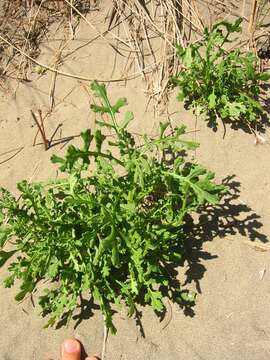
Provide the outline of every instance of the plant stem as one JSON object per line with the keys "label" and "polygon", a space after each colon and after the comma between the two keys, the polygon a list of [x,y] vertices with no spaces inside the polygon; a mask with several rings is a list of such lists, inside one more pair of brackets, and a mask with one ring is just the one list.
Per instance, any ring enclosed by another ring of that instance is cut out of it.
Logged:
{"label": "plant stem", "polygon": [[105,360],[106,352],[106,344],[108,336],[108,329],[105,322],[105,318],[103,315],[104,321],[104,331],[103,344],[102,351],[101,360]]}

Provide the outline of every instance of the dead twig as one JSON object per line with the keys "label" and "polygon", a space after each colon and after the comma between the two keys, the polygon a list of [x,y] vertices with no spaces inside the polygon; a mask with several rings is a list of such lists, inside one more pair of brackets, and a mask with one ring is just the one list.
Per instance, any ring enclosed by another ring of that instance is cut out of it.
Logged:
{"label": "dead twig", "polygon": [[165,325],[162,327],[162,331],[164,331],[168,326],[171,322],[172,318],[172,306],[169,298],[168,297],[168,302],[170,310],[169,318]]}
{"label": "dead twig", "polygon": [[38,114],[39,114],[40,121],[39,122],[36,116],[32,110],[30,110],[32,116],[37,126],[42,137],[45,150],[46,151],[48,150],[50,146],[50,142],[49,141],[46,137],[45,130],[43,122],[44,120],[42,116],[41,110],[38,110]]}
{"label": "dead twig", "polygon": [[258,5],[258,1],[257,0],[253,0],[252,6],[252,10],[250,18],[249,23],[248,29],[251,34],[254,32],[254,26],[257,10]]}
{"label": "dead twig", "polygon": [[[54,72],[52,75],[51,83],[50,87],[49,96],[49,101],[50,105],[49,110],[51,113],[55,105],[55,97],[54,97],[56,85],[57,72]],[[56,51],[55,59],[54,63],[54,67],[57,71],[62,61],[61,59],[63,51],[68,44],[70,40],[62,44],[61,43],[59,50]]]}
{"label": "dead twig", "polygon": [[[20,147],[18,150],[16,149],[17,150],[16,153],[11,156],[3,161],[0,162],[0,165],[5,163],[12,159],[13,158],[21,152],[24,148],[25,147]],[[12,149],[10,152],[13,151]],[[8,153],[7,151],[6,154]]]}
{"label": "dead twig", "polygon": [[269,245],[261,244],[257,242],[246,240],[244,240],[243,243],[248,245],[254,248],[254,250],[262,252],[265,252],[270,251],[270,247]]}
{"label": "dead twig", "polygon": [[[1,39],[23,55],[24,56],[40,67],[45,69],[56,73],[63,76],[83,81],[91,82],[95,80],[105,83],[116,82],[122,82],[130,80],[140,76],[142,72],[137,72],[122,78],[110,79],[103,79],[91,78],[73,74],[61,71],[56,69],[37,60],[33,58],[29,55],[24,52],[19,48],[6,39],[0,34],[0,39]],[[146,66],[144,70],[150,69],[153,65],[153,64],[148,65],[150,66]]]}

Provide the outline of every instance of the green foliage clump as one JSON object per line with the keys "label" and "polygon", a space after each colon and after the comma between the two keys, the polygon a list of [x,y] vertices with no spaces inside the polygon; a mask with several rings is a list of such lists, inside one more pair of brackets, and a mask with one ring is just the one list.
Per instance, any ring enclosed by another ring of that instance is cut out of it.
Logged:
{"label": "green foliage clump", "polygon": [[259,84],[261,80],[265,81],[270,78],[270,74],[266,73],[260,73],[256,70],[257,60],[256,56],[251,53],[242,53],[239,48],[230,50],[226,49],[226,45],[232,42],[230,35],[241,31],[242,18],[238,18],[233,24],[226,21],[219,22],[212,27],[211,32],[206,27],[204,31],[204,36],[202,40],[189,45],[186,48],[178,47],[178,54],[183,64],[183,68],[174,80],[179,85],[180,91],[177,99],[184,102],[187,108],[191,108],[195,110],[197,114],[207,114],[210,122],[217,126],[217,119],[219,118],[223,121],[244,122],[251,124],[259,121],[264,112],[263,107],[258,99],[261,92]]}
{"label": "green foliage clump", "polygon": [[[60,165],[60,171],[67,173],[64,178],[42,183],[30,183],[23,181],[18,184],[21,195],[18,201],[7,191],[2,188],[0,198],[0,266],[13,256],[8,269],[10,274],[4,283],[5,287],[11,287],[17,278],[20,282],[20,290],[15,299],[20,301],[37,289],[40,282],[51,284],[39,298],[43,315],[50,314],[49,327],[64,317],[69,320],[73,315],[81,295],[88,294],[99,304],[107,327],[114,331],[111,305],[126,305],[131,316],[140,297],[158,313],[164,309],[162,288],[174,294],[174,300],[181,304],[195,301],[174,284],[175,276],[168,276],[168,265],[178,264],[184,253],[184,243],[187,236],[183,229],[186,216],[206,203],[214,204],[218,202],[224,187],[213,182],[214,174],[202,166],[186,162],[182,150],[196,148],[198,144],[180,139],[185,132],[185,127],[177,127],[172,134],[167,135],[168,123],[160,123],[160,136],[153,139],[145,135],[141,146],[136,145],[134,138],[127,128],[133,117],[133,112],[127,112],[120,123],[115,116],[126,102],[125,98],[119,99],[115,105],[110,105],[105,86],[93,82],[92,91],[101,100],[101,105],[91,105],[92,111],[106,115],[111,121],[97,121],[98,126],[93,135],[89,129],[82,133],[83,147],[69,146],[65,157],[52,156],[52,162]],[[163,154],[165,150],[172,154],[171,161],[165,160]],[[4,250],[10,239],[14,250],[8,251]],[[104,135],[103,128],[115,137]],[[113,154],[112,147],[116,149]]]}

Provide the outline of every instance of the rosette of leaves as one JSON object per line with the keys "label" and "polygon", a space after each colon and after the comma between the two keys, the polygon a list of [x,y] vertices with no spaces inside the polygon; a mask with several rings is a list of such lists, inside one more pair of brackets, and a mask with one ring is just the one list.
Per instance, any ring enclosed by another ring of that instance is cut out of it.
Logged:
{"label": "rosette of leaves", "polygon": [[233,23],[222,21],[214,25],[211,30],[205,27],[203,39],[199,41],[189,45],[185,48],[178,46],[177,51],[183,65],[181,72],[174,78],[174,82],[179,86],[180,90],[178,97],[178,101],[184,101],[185,106],[192,109],[198,114],[206,114],[210,123],[217,125],[218,118],[223,121],[247,123],[249,126],[260,121],[260,119],[264,112],[263,106],[258,99],[261,93],[260,84],[261,81],[266,81],[270,79],[270,73],[261,73],[257,71],[257,57],[252,53],[244,53],[238,48],[230,49],[231,38],[231,34],[241,32],[242,19],[239,18]]}
{"label": "rosette of leaves", "polygon": [[[192,305],[194,297],[174,284],[176,279],[174,275],[169,275],[168,265],[178,264],[184,253],[184,243],[187,237],[183,229],[186,217],[202,205],[218,203],[224,187],[213,182],[214,174],[202,166],[186,162],[182,150],[197,148],[197,144],[181,139],[186,129],[178,126],[171,134],[167,134],[169,123],[160,123],[160,136],[155,139],[144,135],[142,144],[136,145],[134,138],[127,129],[134,113],[126,112],[122,121],[115,119],[119,109],[126,104],[126,98],[121,98],[113,106],[109,101],[105,86],[94,82],[91,89],[100,100],[101,105],[91,105],[92,110],[101,116],[94,134],[89,129],[81,134],[83,147],[69,146],[65,157],[52,156],[52,162],[59,164],[60,170],[66,174],[64,178],[41,183],[19,182],[18,187],[21,194],[18,201],[7,191],[2,188],[0,199],[0,246],[0,266],[8,260],[9,275],[4,282],[5,287],[10,287],[18,280],[21,288],[16,297],[18,301],[35,292],[41,282],[49,285],[39,299],[43,315],[50,314],[49,327],[61,319],[69,320],[78,306],[80,296],[87,294],[100,306],[107,328],[116,331],[112,321],[112,305],[127,306],[130,317],[134,312],[140,298],[157,312],[163,311],[163,289],[174,295],[174,300],[181,304]],[[172,155],[171,161],[165,160],[163,154],[165,150]],[[114,134],[113,140],[104,133]]]}

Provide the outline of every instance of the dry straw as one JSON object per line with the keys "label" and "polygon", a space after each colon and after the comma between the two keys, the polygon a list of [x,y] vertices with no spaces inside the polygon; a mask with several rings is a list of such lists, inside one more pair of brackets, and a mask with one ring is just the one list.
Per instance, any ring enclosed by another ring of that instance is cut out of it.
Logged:
{"label": "dry straw", "polygon": [[[192,34],[194,39],[197,35],[201,36],[203,29],[203,23],[196,5],[196,1],[178,0],[143,1],[141,0],[114,0],[109,21],[109,28],[115,23],[120,21],[121,33],[125,38],[125,42],[129,44],[128,54],[123,74],[124,77],[128,71],[135,65],[136,71],[140,71],[145,83],[145,92],[149,96],[149,100],[153,100],[154,108],[161,110],[165,109],[168,101],[168,95],[170,88],[170,80],[171,76],[176,74],[179,69],[179,64],[175,49],[177,44],[184,46],[189,42]],[[150,70],[144,70],[151,64]]]}
{"label": "dry straw", "polygon": [[[241,2],[234,0],[223,1],[217,0],[116,0],[105,2],[90,0],[4,0],[0,8],[2,21],[0,25],[0,76],[4,79],[11,77],[21,80],[29,79],[29,71],[33,70],[33,63],[42,70],[53,72],[52,81],[52,90],[57,75],[69,77],[85,81],[94,80],[87,74],[81,75],[60,70],[65,59],[86,46],[90,46],[97,40],[102,39],[113,51],[115,57],[114,66],[109,77],[97,80],[108,82],[126,81],[139,77],[143,79],[145,93],[153,104],[155,110],[162,112],[166,110],[171,86],[170,78],[180,70],[180,66],[175,49],[177,44],[185,46],[190,42],[201,38],[205,24],[209,26],[218,19],[230,19],[236,16],[242,16],[251,31],[250,39],[241,42],[256,52],[256,45],[258,40],[269,38],[269,31],[263,25],[269,14],[269,2],[265,0],[249,2],[245,0]],[[67,30],[66,41],[59,50],[60,58],[55,55],[50,63],[44,63],[39,61],[40,46],[47,36],[49,27],[57,21],[59,27],[64,26]],[[76,31],[79,21],[85,22],[91,30],[90,34],[94,34],[76,49],[69,50],[68,46],[76,36]],[[105,31],[99,31],[88,12],[99,10],[99,6],[108,9],[108,14],[104,21]],[[53,107],[53,93],[50,97],[51,111]],[[117,75],[113,74],[117,68]],[[62,48],[66,49],[63,55]]]}

